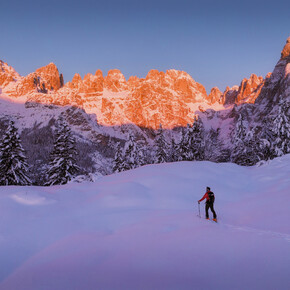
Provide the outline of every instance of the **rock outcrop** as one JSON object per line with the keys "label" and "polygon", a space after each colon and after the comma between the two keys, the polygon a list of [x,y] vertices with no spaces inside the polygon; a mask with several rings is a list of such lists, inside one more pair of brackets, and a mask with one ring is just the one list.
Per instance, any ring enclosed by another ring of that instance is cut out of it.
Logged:
{"label": "rock outcrop", "polygon": [[113,69],[115,70],[110,70],[107,75],[104,79],[104,88],[105,88],[113,92],[117,92],[126,91],[128,88],[128,86],[125,78],[123,74],[117,69]]}
{"label": "rock outcrop", "polygon": [[289,36],[284,47],[281,53],[281,58],[284,58],[289,56],[290,54],[290,38]]}
{"label": "rock outcrop", "polygon": [[222,97],[223,93],[220,91],[218,87],[213,87],[215,88],[212,88],[210,93],[207,99],[208,99],[211,104],[213,104],[217,102],[220,103],[222,103]]}
{"label": "rock outcrop", "polygon": [[69,105],[81,108],[87,112],[96,114],[99,123],[107,126],[133,123],[142,127],[158,128],[160,124],[167,128],[171,128],[175,126],[183,126],[194,121],[196,111],[200,110],[204,111],[214,105],[214,108],[226,106],[241,105],[247,103],[260,103],[266,100],[270,103],[289,93],[290,71],[290,37],[282,50],[281,57],[272,74],[268,74],[265,79],[252,74],[249,79],[244,78],[239,86],[227,87],[223,93],[215,86],[207,96],[206,89],[185,72],[172,69],[165,72],[154,70],[150,70],[145,78],[131,77],[127,81],[122,73],[118,69],[110,70],[106,76],[98,69],[94,75],[89,73],[83,77],[76,73],[71,82],[64,84],[63,79],[54,63],[38,69],[33,73],[22,78],[16,71],[0,60],[0,87],[4,89],[5,94],[12,97],[24,96],[31,103],[35,102],[47,104],[53,104],[62,106]]}
{"label": "rock outcrop", "polygon": [[20,80],[20,75],[10,66],[6,63],[0,60],[0,87],[4,87],[10,84],[11,83],[16,82],[19,78]]}
{"label": "rock outcrop", "polygon": [[236,104],[249,103],[254,103],[260,92],[262,88],[264,83],[262,82],[264,81],[263,77],[259,77],[254,74],[252,74],[249,79],[243,79],[239,87],[235,101]]}
{"label": "rock outcrop", "polygon": [[[20,77],[12,68],[8,72],[6,68],[2,74],[6,78],[6,82],[3,82],[2,85],[5,89],[5,92],[9,95],[15,97],[23,96],[29,94],[33,92],[46,94],[49,92],[55,92],[61,88],[63,79],[54,63],[50,63],[49,65],[42,67],[38,69],[34,72],[24,77]],[[10,83],[7,83],[7,80],[10,80]],[[13,75],[9,72],[13,71]]]}

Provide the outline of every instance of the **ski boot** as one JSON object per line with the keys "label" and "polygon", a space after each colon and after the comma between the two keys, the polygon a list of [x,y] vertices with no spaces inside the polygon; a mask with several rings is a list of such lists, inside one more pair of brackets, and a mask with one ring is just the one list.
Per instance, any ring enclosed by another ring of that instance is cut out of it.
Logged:
{"label": "ski boot", "polygon": [[215,218],[213,218],[213,221],[217,223],[217,219]]}

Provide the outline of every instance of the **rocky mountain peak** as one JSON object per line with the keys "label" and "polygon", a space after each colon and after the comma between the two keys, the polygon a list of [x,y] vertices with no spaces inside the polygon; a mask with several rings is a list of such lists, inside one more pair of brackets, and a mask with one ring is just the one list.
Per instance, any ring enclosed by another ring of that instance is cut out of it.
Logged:
{"label": "rocky mountain peak", "polygon": [[95,72],[95,76],[99,78],[103,78],[103,74],[101,70],[99,69]]}
{"label": "rocky mountain peak", "polygon": [[128,89],[128,85],[124,76],[121,72],[121,71],[117,69],[114,69],[109,71],[106,77],[104,79],[104,87],[109,90],[113,92],[118,92],[123,91]]}
{"label": "rocky mountain peak", "polygon": [[78,83],[82,82],[82,79],[80,75],[81,74],[75,73],[74,78],[73,76],[72,83],[74,84],[78,84]]}
{"label": "rocky mountain peak", "polygon": [[17,81],[20,77],[20,75],[10,66],[6,63],[1,60],[0,61],[0,85],[1,87],[5,87],[7,85],[11,82],[13,82]]}
{"label": "rocky mountain peak", "polygon": [[51,90],[57,91],[61,86],[60,74],[55,64],[53,63],[51,63],[47,65],[36,70],[35,73],[39,79],[40,77],[43,84],[44,82],[46,89]]}
{"label": "rocky mountain peak", "polygon": [[286,41],[286,43],[281,53],[281,58],[284,58],[290,55],[290,37],[288,37]]}
{"label": "rocky mountain peak", "polygon": [[249,103],[254,103],[259,94],[261,89],[263,85],[263,77],[259,77],[252,73],[249,79],[244,78],[241,83],[239,87],[235,102],[237,104],[241,104],[246,102]]}
{"label": "rocky mountain peak", "polygon": [[145,80],[147,80],[160,81],[165,74],[164,72],[159,72],[159,71],[155,69],[151,69],[153,70],[150,70],[145,78]]}
{"label": "rocky mountain peak", "polygon": [[213,87],[211,90],[211,91],[208,97],[208,101],[212,104],[216,103],[216,102],[220,103],[221,102],[221,98],[223,93],[220,91],[218,87]]}
{"label": "rocky mountain peak", "polygon": [[167,128],[171,128],[175,126],[183,126],[194,121],[196,111],[209,108],[214,104],[218,103],[222,106],[212,106],[212,108],[225,107],[250,103],[258,103],[265,99],[269,104],[269,108],[272,103],[289,92],[290,80],[290,54],[289,50],[290,38],[288,38],[282,53],[282,57],[277,64],[272,74],[268,74],[265,79],[254,74],[248,78],[244,78],[239,86],[227,87],[223,93],[215,86],[207,96],[205,88],[197,82],[187,73],[180,70],[170,69],[165,72],[154,69],[150,70],[145,78],[131,77],[127,81],[119,69],[110,70],[105,77],[100,69],[93,74],[89,73],[82,78],[79,74],[75,74],[72,80],[62,87],[63,81],[55,64],[51,63],[24,77],[19,76],[14,70],[2,61],[0,61],[0,87],[7,96],[16,97],[22,96],[31,102],[49,104],[55,104],[60,106],[71,105],[84,109],[88,113],[96,113],[99,123],[107,126],[132,123],[141,127],[158,128],[160,124]]}

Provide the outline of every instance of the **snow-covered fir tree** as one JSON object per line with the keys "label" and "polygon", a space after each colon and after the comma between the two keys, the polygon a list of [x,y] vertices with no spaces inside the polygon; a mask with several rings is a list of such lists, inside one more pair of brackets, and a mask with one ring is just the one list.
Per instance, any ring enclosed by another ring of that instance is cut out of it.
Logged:
{"label": "snow-covered fir tree", "polygon": [[187,123],[187,127],[182,129],[181,136],[181,140],[179,144],[177,144],[176,149],[177,157],[178,161],[204,160],[205,157],[204,152],[204,145],[205,147],[204,140],[205,132],[202,120],[200,118],[196,117],[195,116],[195,120],[192,126],[188,125]]}
{"label": "snow-covered fir tree", "polygon": [[244,141],[244,148],[243,152],[239,161],[241,165],[251,166],[255,164],[259,161],[263,159],[263,155],[261,151],[261,147],[262,143],[259,139],[257,132],[257,128],[256,127],[251,130],[248,131],[246,137]]}
{"label": "snow-covered fir tree", "polygon": [[258,136],[260,151],[262,155],[262,160],[269,160],[274,158],[275,156],[275,152],[273,147],[274,139],[275,139],[273,130],[272,129],[273,125],[273,121],[271,118],[267,117],[262,121],[262,126]]}
{"label": "snow-covered fir tree", "polygon": [[246,137],[247,131],[246,123],[242,114],[239,114],[239,117],[235,127],[234,136],[234,141],[244,141]]}
{"label": "snow-covered fir tree", "polygon": [[227,162],[229,159],[229,151],[225,146],[223,141],[220,137],[220,128],[215,129],[211,128],[207,133],[205,139],[205,160],[208,160],[218,162]]}
{"label": "snow-covered fir tree", "polygon": [[181,139],[179,143],[177,144],[176,145],[176,161],[181,161],[192,160],[192,153],[190,149],[190,136],[192,128],[191,127],[188,123],[187,126],[187,127],[182,129],[181,134]]}
{"label": "snow-covered fir tree", "polygon": [[7,129],[0,144],[0,185],[30,185],[31,181],[29,175],[28,166],[24,150],[21,144],[20,138],[17,130],[15,126],[13,121],[10,121]]}
{"label": "snow-covered fir tree", "polygon": [[245,154],[245,144],[247,132],[247,130],[244,119],[242,114],[240,114],[238,120],[236,124],[232,141],[234,146],[232,151],[231,154],[231,161],[238,164],[243,165],[247,165],[247,157]]}
{"label": "snow-covered fir tree", "polygon": [[119,141],[118,141],[116,151],[114,158],[113,165],[113,172],[117,173],[118,172],[124,171],[123,164],[123,152],[122,148]]}
{"label": "snow-covered fir tree", "polygon": [[149,159],[148,156],[147,147],[144,140],[140,140],[136,142],[137,151],[136,164],[138,167],[149,163],[148,160]]}
{"label": "snow-covered fir tree", "polygon": [[240,114],[238,121],[235,128],[233,142],[234,148],[231,154],[231,161],[240,165],[247,166],[251,166],[255,164],[263,158],[263,154],[261,153],[261,149],[262,143],[259,139],[258,130],[255,126],[252,130],[247,130],[246,123],[242,114]]}
{"label": "snow-covered fir tree", "polygon": [[289,104],[286,100],[281,100],[279,104],[279,110],[278,114],[274,120],[273,125],[273,130],[275,138],[274,144],[273,145],[276,157],[277,156],[281,156],[285,154],[290,153],[290,119],[289,115],[290,111]]}
{"label": "snow-covered fir tree", "polygon": [[138,153],[136,144],[134,136],[131,133],[124,147],[124,152],[122,166],[122,171],[127,170],[133,169],[139,166],[138,161]]}
{"label": "snow-covered fir tree", "polygon": [[46,174],[46,181],[45,185],[65,184],[74,178],[81,169],[76,165],[74,157],[76,155],[75,142],[70,129],[68,125],[62,120],[60,120],[57,127],[56,134],[53,151],[51,153],[49,165]]}
{"label": "snow-covered fir tree", "polygon": [[177,148],[179,148],[178,143],[177,145],[174,138],[172,138],[171,141],[168,157],[169,158],[169,162],[174,162],[178,161],[178,153],[179,149]]}
{"label": "snow-covered fir tree", "polygon": [[200,161],[205,159],[204,150],[205,152],[204,146],[205,148],[204,139],[205,132],[204,127],[201,118],[196,116],[192,127],[190,131],[189,130],[190,135],[189,142],[189,160],[196,160]]}
{"label": "snow-covered fir tree", "polygon": [[155,140],[155,146],[154,163],[163,163],[168,162],[168,145],[165,139],[164,133],[161,123],[160,126],[156,135]]}

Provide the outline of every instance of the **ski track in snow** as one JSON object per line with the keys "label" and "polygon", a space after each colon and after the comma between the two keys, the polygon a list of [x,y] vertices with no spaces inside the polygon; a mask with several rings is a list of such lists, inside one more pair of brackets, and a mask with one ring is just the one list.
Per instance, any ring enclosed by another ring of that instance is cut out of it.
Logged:
{"label": "ski track in snow", "polygon": [[221,226],[222,225],[229,228],[234,230],[248,232],[253,233],[259,235],[271,236],[283,239],[290,243],[290,235],[288,234],[281,233],[267,230],[263,230],[255,228],[237,226],[229,224],[222,224],[221,222]]}

